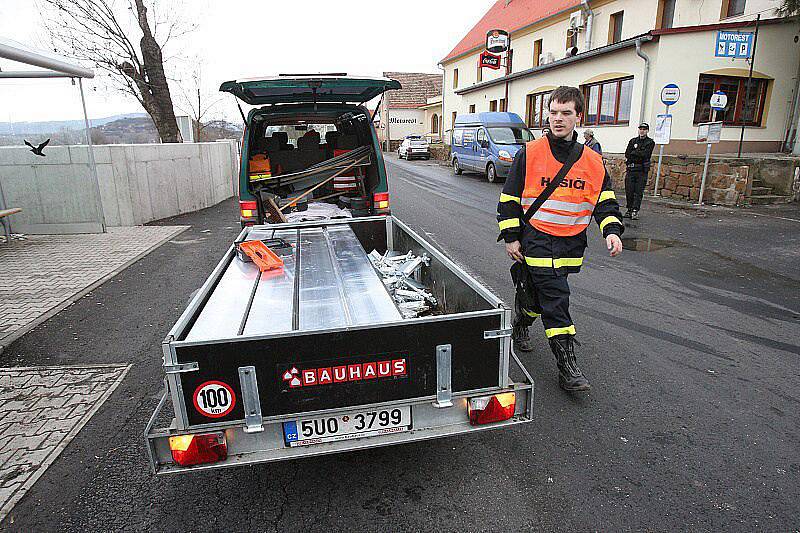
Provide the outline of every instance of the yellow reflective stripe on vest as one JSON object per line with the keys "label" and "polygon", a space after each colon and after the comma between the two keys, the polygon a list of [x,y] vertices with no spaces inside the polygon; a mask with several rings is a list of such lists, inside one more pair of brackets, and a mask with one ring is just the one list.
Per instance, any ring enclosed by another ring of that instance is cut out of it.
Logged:
{"label": "yellow reflective stripe on vest", "polygon": [[499,221],[499,228],[501,231],[509,228],[516,227],[520,227],[520,222],[518,218],[506,219],[508,220]]}
{"label": "yellow reflective stripe on vest", "polygon": [[591,220],[591,215],[588,215],[577,217],[546,212],[539,210],[534,214],[533,219],[562,225],[587,225]]}
{"label": "yellow reflective stripe on vest", "polygon": [[558,258],[554,260],[553,258],[535,258],[526,256],[525,259],[527,265],[534,267],[551,268],[574,267],[578,267],[582,265],[583,261],[583,257],[577,258]]}
{"label": "yellow reflective stripe on vest", "polygon": [[605,226],[611,223],[617,223],[621,225],[622,225],[622,223],[617,217],[613,216],[607,216],[607,217],[603,219],[599,226],[599,227],[601,231],[602,232]]}
{"label": "yellow reflective stripe on vest", "polygon": [[550,328],[545,330],[547,338],[550,338],[557,335],[563,335],[565,334],[576,335],[576,330],[574,325],[570,325],[572,326],[557,328]]}
{"label": "yellow reflective stripe on vest", "polygon": [[518,197],[513,196],[505,194],[506,193],[501,193],[499,202],[500,201],[502,203],[506,202],[510,202],[521,203],[521,199]]}
{"label": "yellow reflective stripe on vest", "polygon": [[600,195],[598,199],[598,204],[611,199],[616,200],[616,196],[614,191],[610,190],[606,191],[603,191]]}

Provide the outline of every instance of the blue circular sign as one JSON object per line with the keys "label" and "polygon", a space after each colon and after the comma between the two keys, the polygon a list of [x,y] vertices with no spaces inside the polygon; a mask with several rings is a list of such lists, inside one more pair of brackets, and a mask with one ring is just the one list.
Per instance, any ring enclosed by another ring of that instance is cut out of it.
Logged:
{"label": "blue circular sign", "polygon": [[716,91],[712,96],[710,100],[710,105],[712,109],[717,110],[722,110],[726,108],[728,101],[727,95],[721,91]]}
{"label": "blue circular sign", "polygon": [[679,88],[676,84],[672,83],[667,85],[662,89],[661,94],[661,98],[662,102],[667,106],[671,106],[678,102],[681,93]]}

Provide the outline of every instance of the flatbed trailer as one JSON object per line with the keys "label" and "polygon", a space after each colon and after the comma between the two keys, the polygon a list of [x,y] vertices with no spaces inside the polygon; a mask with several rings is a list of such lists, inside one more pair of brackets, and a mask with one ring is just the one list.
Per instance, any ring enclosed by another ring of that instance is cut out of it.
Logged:
{"label": "flatbed trailer", "polygon": [[[263,240],[283,243],[283,269],[261,272],[255,264],[241,261],[234,242],[162,343],[166,389],[144,432],[153,472],[165,474],[280,460],[417,441],[528,422],[533,416],[533,380],[511,349],[511,312],[496,295],[392,215],[245,227],[236,241]],[[432,292],[438,303],[436,314],[405,319],[366,254],[371,251],[411,253],[428,261],[418,280]]]}

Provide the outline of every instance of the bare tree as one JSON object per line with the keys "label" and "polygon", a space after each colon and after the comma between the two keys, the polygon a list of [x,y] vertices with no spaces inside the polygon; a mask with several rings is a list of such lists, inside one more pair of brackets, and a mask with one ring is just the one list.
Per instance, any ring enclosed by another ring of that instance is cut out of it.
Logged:
{"label": "bare tree", "polygon": [[45,26],[51,37],[56,51],[68,56],[91,63],[109,75],[124,92],[136,98],[153,120],[162,143],[181,142],[164,65],[163,49],[171,39],[193,29],[190,25],[175,18],[176,9],[168,9],[169,1],[161,0],[42,0]]}
{"label": "bare tree", "polygon": [[777,9],[778,14],[785,17],[800,14],[800,0],[783,0],[781,7]]}
{"label": "bare tree", "polygon": [[187,77],[177,81],[179,92],[177,108],[188,115],[192,121],[195,141],[200,142],[207,140],[204,133],[209,121],[209,115],[212,111],[223,100],[218,92],[211,93],[203,88],[202,73],[199,60],[191,62],[195,67]]}

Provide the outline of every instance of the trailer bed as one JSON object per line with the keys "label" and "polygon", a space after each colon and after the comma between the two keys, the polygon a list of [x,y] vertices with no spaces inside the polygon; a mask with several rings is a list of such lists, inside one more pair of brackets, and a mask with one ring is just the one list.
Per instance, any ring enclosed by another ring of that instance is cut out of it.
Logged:
{"label": "trailer bed", "polygon": [[186,336],[187,341],[206,341],[302,330],[307,331],[330,328],[356,326],[396,321],[402,317],[354,232],[347,224],[327,227],[309,227],[289,230],[253,229],[243,240],[282,239],[291,245],[291,249],[281,255],[285,267],[280,270],[261,272],[254,263],[234,259],[227,266],[218,284]]}

